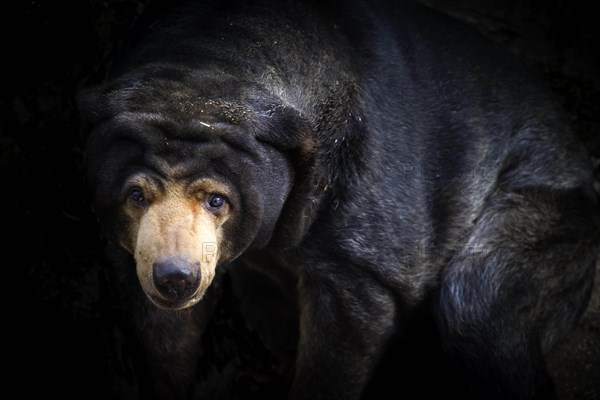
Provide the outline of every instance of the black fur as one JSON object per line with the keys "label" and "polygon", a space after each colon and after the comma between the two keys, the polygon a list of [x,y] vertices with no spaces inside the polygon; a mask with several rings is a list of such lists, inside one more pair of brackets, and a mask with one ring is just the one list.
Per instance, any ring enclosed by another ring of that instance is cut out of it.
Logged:
{"label": "black fur", "polygon": [[[196,1],[154,19],[141,19],[136,35],[106,84],[82,95],[81,107],[92,129],[88,147],[90,179],[97,213],[110,234],[118,237],[128,226],[119,210],[123,181],[133,172],[145,169],[162,181],[214,175],[231,183],[239,193],[241,210],[227,227],[228,261],[267,258],[297,275],[300,325],[295,374],[289,397],[293,399],[359,399],[395,333],[403,328],[416,307],[429,302],[444,349],[477,399],[550,399],[555,395],[542,355],[576,322],[590,294],[599,240],[598,201],[592,187],[592,166],[582,146],[576,142],[563,112],[535,76],[500,49],[462,25],[428,9],[405,2],[320,0],[316,1],[243,1]],[[167,311],[153,310],[134,282],[129,282],[135,318],[149,363],[145,367],[158,397],[189,395],[195,362],[185,359],[197,354],[198,327],[190,330]],[[192,335],[188,345],[174,350],[168,343],[181,341],[178,335]],[[164,165],[177,165],[177,175],[166,175]],[[124,252],[120,258],[131,264],[131,256]]]}

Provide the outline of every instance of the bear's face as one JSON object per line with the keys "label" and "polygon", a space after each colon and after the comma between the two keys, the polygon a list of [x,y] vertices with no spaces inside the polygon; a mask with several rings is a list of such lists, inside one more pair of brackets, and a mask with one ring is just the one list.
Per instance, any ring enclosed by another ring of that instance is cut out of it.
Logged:
{"label": "bear's face", "polygon": [[192,306],[201,299],[213,279],[217,265],[233,260],[249,248],[264,247],[271,239],[294,183],[294,170],[289,152],[265,139],[275,131],[294,128],[289,123],[289,117],[277,110],[266,114],[222,100],[213,100],[197,96],[185,97],[182,91],[161,87],[161,93],[171,93],[170,98],[160,99],[155,92],[148,92],[125,85],[121,87],[97,90],[85,100],[95,119],[88,142],[88,172],[96,214],[109,237],[131,253],[135,261],[140,285],[153,303],[162,308],[180,309]]}
{"label": "bear's face", "polygon": [[191,306],[200,300],[213,279],[218,261],[226,261],[232,257],[230,246],[223,239],[232,240],[225,234],[223,226],[231,216],[235,214],[239,200],[235,192],[228,184],[209,178],[202,178],[188,182],[165,182],[143,173],[137,173],[126,180],[124,190],[126,197],[121,206],[125,220],[124,229],[119,236],[120,244],[132,253],[135,258],[138,278],[145,292],[157,306],[169,308],[178,308]]}

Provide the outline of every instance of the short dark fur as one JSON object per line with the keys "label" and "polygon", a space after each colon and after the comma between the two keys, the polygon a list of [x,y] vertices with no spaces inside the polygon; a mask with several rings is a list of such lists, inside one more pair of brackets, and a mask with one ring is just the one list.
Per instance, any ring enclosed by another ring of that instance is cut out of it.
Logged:
{"label": "short dark fur", "polygon": [[[562,111],[534,76],[503,52],[462,25],[432,11],[404,2],[320,0],[316,1],[243,1],[197,1],[147,24],[141,19],[139,31],[106,84],[83,95],[81,107],[92,129],[88,148],[90,181],[99,218],[113,238],[128,228],[120,209],[123,181],[134,172],[145,171],[160,181],[215,176],[231,184],[240,194],[239,212],[226,226],[228,261],[264,254],[293,269],[298,278],[300,329],[294,381],[289,395],[293,399],[358,399],[394,333],[425,299],[431,299],[443,347],[472,385],[472,394],[487,399],[552,399],[555,393],[542,356],[574,323],[589,299],[599,240],[598,201],[592,187],[592,168],[583,148],[576,141]],[[199,329],[168,311],[154,309],[130,276],[125,285],[147,360],[148,390],[160,398],[189,396],[198,345]],[[113,247],[112,259],[131,270],[132,256]]]}

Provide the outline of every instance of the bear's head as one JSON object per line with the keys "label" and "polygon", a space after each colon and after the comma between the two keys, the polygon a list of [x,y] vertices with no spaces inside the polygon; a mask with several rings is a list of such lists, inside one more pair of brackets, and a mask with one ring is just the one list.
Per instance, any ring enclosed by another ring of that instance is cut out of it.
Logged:
{"label": "bear's head", "polygon": [[[284,213],[300,182],[310,180],[298,173],[297,164],[309,159],[314,146],[307,125],[296,112],[254,85],[204,75],[200,77],[176,68],[152,68],[148,67],[86,92],[81,98],[80,106],[90,129],[87,148],[87,167],[95,211],[109,239],[117,242],[134,257],[140,285],[153,303],[162,308],[175,309],[190,307],[200,300],[213,279],[217,265],[233,260],[248,249],[263,247],[271,242]],[[286,235],[282,230],[275,235]]]}

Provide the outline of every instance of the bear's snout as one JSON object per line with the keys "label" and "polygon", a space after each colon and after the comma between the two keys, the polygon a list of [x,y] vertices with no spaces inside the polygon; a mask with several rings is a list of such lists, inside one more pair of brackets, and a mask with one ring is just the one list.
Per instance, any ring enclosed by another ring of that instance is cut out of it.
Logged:
{"label": "bear's snout", "polygon": [[158,291],[166,300],[180,302],[190,299],[197,291],[199,287],[201,274],[199,262],[180,257],[171,257],[152,264],[152,274],[155,287]]}

